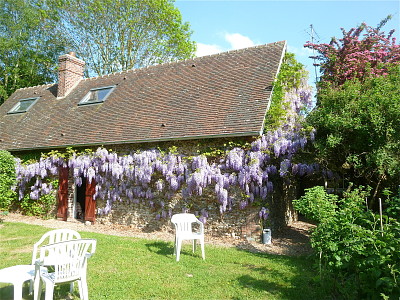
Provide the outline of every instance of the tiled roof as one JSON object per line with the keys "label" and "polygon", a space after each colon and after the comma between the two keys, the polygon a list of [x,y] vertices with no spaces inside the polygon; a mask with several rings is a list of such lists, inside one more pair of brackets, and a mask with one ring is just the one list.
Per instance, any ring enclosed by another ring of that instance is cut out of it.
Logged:
{"label": "tiled roof", "polygon": [[[286,47],[286,41],[274,43],[177,62],[153,66],[94,78],[84,79],[64,98],[57,98],[57,84],[39,86],[17,90],[0,108],[0,149],[17,150],[55,148],[68,146],[99,145],[169,140],[245,136],[258,136],[263,128],[264,117],[269,105],[272,84],[277,73]],[[117,86],[104,103],[78,106],[82,98],[93,88],[113,85]],[[24,114],[6,114],[19,100],[32,97],[39,97],[38,101]]]}

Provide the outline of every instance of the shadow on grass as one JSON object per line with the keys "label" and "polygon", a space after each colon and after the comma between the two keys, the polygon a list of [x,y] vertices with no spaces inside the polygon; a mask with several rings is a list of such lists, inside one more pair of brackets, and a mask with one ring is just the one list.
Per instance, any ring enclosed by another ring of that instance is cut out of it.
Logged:
{"label": "shadow on grass", "polygon": [[[79,293],[76,288],[73,293],[74,294],[70,294],[69,289],[70,286],[69,283],[64,284],[55,286],[54,293],[54,299],[62,300],[73,299],[79,299]],[[5,284],[1,283],[0,292],[0,300],[12,300],[15,298],[13,297],[14,291],[14,286],[10,284]],[[29,285],[28,281],[24,283],[22,290],[22,300],[33,300],[33,293],[29,295]],[[45,292],[44,287],[41,293],[40,299],[45,299]],[[74,285],[77,287],[77,284]]]}
{"label": "shadow on grass", "polygon": [[[5,284],[4,282],[4,287],[2,282],[0,289],[0,299],[3,300],[13,300],[14,288],[14,286],[10,284]],[[22,294],[23,300],[29,300],[33,299],[33,294],[31,295],[29,295],[29,285],[30,284],[26,283],[23,285]]]}
{"label": "shadow on grass", "polygon": [[172,255],[174,252],[174,245],[168,242],[158,241],[154,242],[145,244],[147,248],[150,252],[165,256],[168,255]]}
{"label": "shadow on grass", "polygon": [[[158,242],[154,242],[145,244],[148,250],[149,251],[156,254],[164,256],[173,256],[174,254],[174,244],[170,242],[156,241]],[[192,250],[191,245],[189,249],[188,245],[184,245],[187,247],[182,247],[181,252],[181,256],[184,255],[192,256],[196,257],[199,256],[201,257],[200,247],[199,246],[193,254]],[[175,255],[174,258],[175,260]]]}
{"label": "shadow on grass", "polygon": [[241,286],[245,288],[249,288],[261,291],[267,291],[274,294],[283,292],[282,291],[282,287],[279,287],[277,284],[263,280],[256,279],[253,277],[249,275],[243,275],[238,278],[238,281]]}
{"label": "shadow on grass", "polygon": [[[243,275],[237,278],[238,283],[245,289],[251,289],[263,292],[264,291],[274,295],[279,298],[300,300],[301,299],[332,299],[329,294],[324,292],[321,288],[321,283],[317,278],[312,276],[312,271],[306,271],[304,265],[293,262],[285,262],[290,265],[291,270],[289,273],[276,270],[276,268],[265,267],[261,267],[249,264],[244,266],[257,274],[253,276],[249,275]],[[285,258],[277,257],[277,259],[285,260]],[[258,256],[263,257],[263,255],[254,254]],[[294,271],[297,275],[292,275]]]}

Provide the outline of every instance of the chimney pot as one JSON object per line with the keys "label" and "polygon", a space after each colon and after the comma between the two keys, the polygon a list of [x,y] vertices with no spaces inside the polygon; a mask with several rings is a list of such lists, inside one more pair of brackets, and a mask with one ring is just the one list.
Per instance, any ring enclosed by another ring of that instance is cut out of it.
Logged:
{"label": "chimney pot", "polygon": [[70,56],[76,57],[76,53],[72,51],[68,53]]}

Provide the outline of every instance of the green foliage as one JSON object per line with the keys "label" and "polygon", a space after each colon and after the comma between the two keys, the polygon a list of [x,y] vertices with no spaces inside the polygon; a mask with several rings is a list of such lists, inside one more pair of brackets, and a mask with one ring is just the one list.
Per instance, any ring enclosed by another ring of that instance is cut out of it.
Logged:
{"label": "green foliage", "polygon": [[0,210],[6,211],[11,210],[20,209],[22,213],[29,215],[42,216],[46,216],[54,205],[55,203],[55,198],[54,194],[41,197],[38,201],[29,199],[29,193],[20,201],[18,200],[16,192],[12,188],[16,183],[15,161],[13,156],[8,151],[0,150]]}
{"label": "green foliage", "polygon": [[387,76],[374,77],[366,78],[364,82],[356,80],[346,82],[340,87],[328,86],[318,91],[318,97],[317,108],[310,113],[307,120],[316,130],[316,138],[314,144],[316,148],[316,157],[319,163],[340,174],[342,178],[346,178],[358,184],[372,186],[375,190],[387,188],[394,190],[397,185],[397,181],[400,175],[400,125],[398,121],[400,117],[400,76],[399,67],[392,67]]}
{"label": "green foliage", "polygon": [[342,198],[333,203],[334,198],[326,193],[321,186],[307,190],[306,195],[295,201],[295,209],[318,221],[317,227],[312,234],[311,239],[312,246],[317,250],[320,257],[320,265],[322,273],[327,278],[333,279],[340,294],[340,298],[361,299],[378,298],[383,295],[389,297],[400,297],[400,291],[398,280],[400,273],[400,258],[397,253],[400,248],[400,220],[388,217],[400,209],[399,200],[388,201],[388,215],[383,215],[383,227],[380,226],[380,218],[366,207],[366,198],[371,190],[361,187],[346,191]]}
{"label": "green foliage", "polygon": [[55,69],[57,65],[57,57],[60,51],[63,51],[60,41],[54,36],[45,14],[36,6],[37,1],[13,0],[0,0],[0,7],[0,105],[18,88],[43,84],[52,81],[55,77]]}
{"label": "green foliage", "polygon": [[274,82],[272,98],[271,99],[271,105],[268,111],[266,120],[265,121],[265,132],[273,130],[281,126],[285,119],[287,107],[290,104],[284,102],[285,97],[285,93],[291,89],[299,87],[301,82],[301,79],[306,76],[306,72],[303,65],[295,60],[295,55],[292,53],[286,52],[278,75],[275,82]]}
{"label": "green foliage", "polygon": [[297,210],[304,214],[308,219],[313,220],[317,222],[323,222],[328,220],[336,212],[337,206],[338,196],[336,195],[326,193],[323,187],[317,186],[306,190],[306,194],[298,200],[294,200],[293,202]]}
{"label": "green foliage", "polygon": [[174,5],[173,0],[127,0],[123,1],[101,0],[49,0],[48,4],[56,17],[53,22],[58,36],[64,38],[67,45],[77,53],[87,64],[88,75],[103,75],[124,70],[182,59],[191,58],[195,50],[195,43],[190,40],[191,32],[189,24],[183,21],[180,12]]}
{"label": "green foliage", "polygon": [[[20,210],[24,215],[33,216],[37,216],[43,218],[50,218],[54,216],[54,211],[57,203],[56,196],[56,190],[53,190],[50,194],[42,195],[39,199],[35,200],[30,199],[29,193],[24,196],[25,197],[16,203],[16,204]],[[52,181],[51,184],[54,188],[58,186],[58,179]]]}
{"label": "green foliage", "polygon": [[12,189],[13,185],[15,185],[16,181],[15,163],[14,158],[9,152],[4,150],[0,150],[0,210],[9,210],[11,204],[16,198],[16,193]]}

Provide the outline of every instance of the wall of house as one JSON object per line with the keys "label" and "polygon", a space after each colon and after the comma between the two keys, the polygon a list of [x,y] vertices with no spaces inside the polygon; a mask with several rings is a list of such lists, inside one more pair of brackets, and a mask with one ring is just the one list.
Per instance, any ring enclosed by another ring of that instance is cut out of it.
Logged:
{"label": "wall of house", "polygon": [[[173,232],[173,227],[170,221],[170,215],[186,211],[200,215],[203,208],[208,214],[205,228],[208,235],[213,236],[225,236],[250,239],[259,241],[261,236],[261,229],[258,214],[260,210],[260,204],[250,205],[244,209],[239,209],[237,206],[243,194],[239,188],[229,195],[236,200],[232,209],[221,214],[219,204],[214,191],[214,187],[210,186],[207,190],[204,190],[202,196],[192,196],[188,201],[184,200],[179,192],[172,196],[170,200],[155,197],[153,206],[149,205],[148,201],[140,201],[134,204],[127,199],[114,202],[110,213],[106,215],[96,215],[96,222],[109,225],[114,224],[127,225],[145,232],[164,231]],[[203,153],[217,153],[216,149],[225,149],[228,144],[237,145],[252,141],[241,139],[210,139],[208,140],[178,141],[159,143],[111,145],[106,148],[122,155],[141,150],[146,150],[156,148],[166,151],[174,147],[177,152],[188,156]],[[296,198],[294,186],[286,186],[281,182],[282,190],[275,184],[275,192],[268,200],[268,206],[271,211],[272,221],[270,225],[274,229],[278,229],[294,221],[297,217],[291,205],[291,200]],[[72,170],[70,170],[68,197],[68,220],[74,219],[75,208],[74,203],[75,197],[75,187],[72,175]],[[96,199],[96,208],[105,208],[106,199]],[[165,202],[165,215],[161,215],[162,210],[160,205],[161,201]],[[219,157],[210,155],[209,160],[219,161]]]}
{"label": "wall of house", "polygon": [[[133,228],[147,232],[161,231],[173,232],[173,227],[170,221],[170,215],[186,211],[195,214],[200,217],[202,209],[206,209],[208,216],[205,227],[206,233],[211,236],[245,238],[253,240],[260,240],[261,234],[261,228],[259,222],[258,213],[260,209],[258,205],[246,207],[245,209],[239,209],[235,206],[230,210],[221,215],[218,201],[212,187],[207,190],[205,190],[202,196],[195,196],[191,197],[189,202],[182,199],[181,193],[177,193],[169,200],[158,198],[153,199],[154,205],[150,207],[147,201],[137,203],[133,203],[126,199],[114,202],[112,210],[108,215],[96,215],[96,222],[107,225],[118,224],[127,225]],[[221,139],[217,140],[204,140],[178,141],[159,143],[113,145],[105,147],[121,155],[127,154],[139,150],[146,150],[156,148],[164,150],[168,150],[172,147],[176,147],[178,153],[182,153],[186,155],[198,155],[198,151],[209,153],[216,149],[224,149],[227,143],[241,144],[252,141],[249,139]],[[72,176],[72,170],[70,171],[69,186],[68,220],[73,219],[75,209],[74,205],[75,193],[75,187]],[[106,199],[96,199],[96,208],[103,208],[106,203]],[[164,211],[169,212],[162,217],[160,204],[163,200],[166,204]],[[242,192],[238,189],[234,194],[235,199],[240,199]],[[93,147],[94,151],[98,147]]]}
{"label": "wall of house", "polygon": [[[205,228],[206,234],[210,236],[221,237],[229,237],[246,238],[256,240],[260,240],[261,230],[258,216],[259,206],[250,206],[242,210],[235,207],[230,211],[221,214],[219,210],[219,206],[212,192],[209,191],[201,196],[191,197],[190,201],[190,205],[183,200],[181,194],[176,194],[166,205],[166,212],[165,216],[160,216],[160,208],[157,204],[151,207],[146,203],[130,203],[126,200],[121,202],[117,201],[113,203],[113,207],[112,212],[107,215],[101,216],[97,216],[97,222],[104,224],[119,224],[128,225],[134,228],[147,232],[161,231],[173,232],[173,227],[169,220],[172,215],[176,213],[187,212],[193,213],[199,217],[202,209],[206,208],[208,215]],[[105,200],[97,200],[97,205],[101,207],[105,205]],[[164,199],[154,199],[155,204],[156,203]]]}

